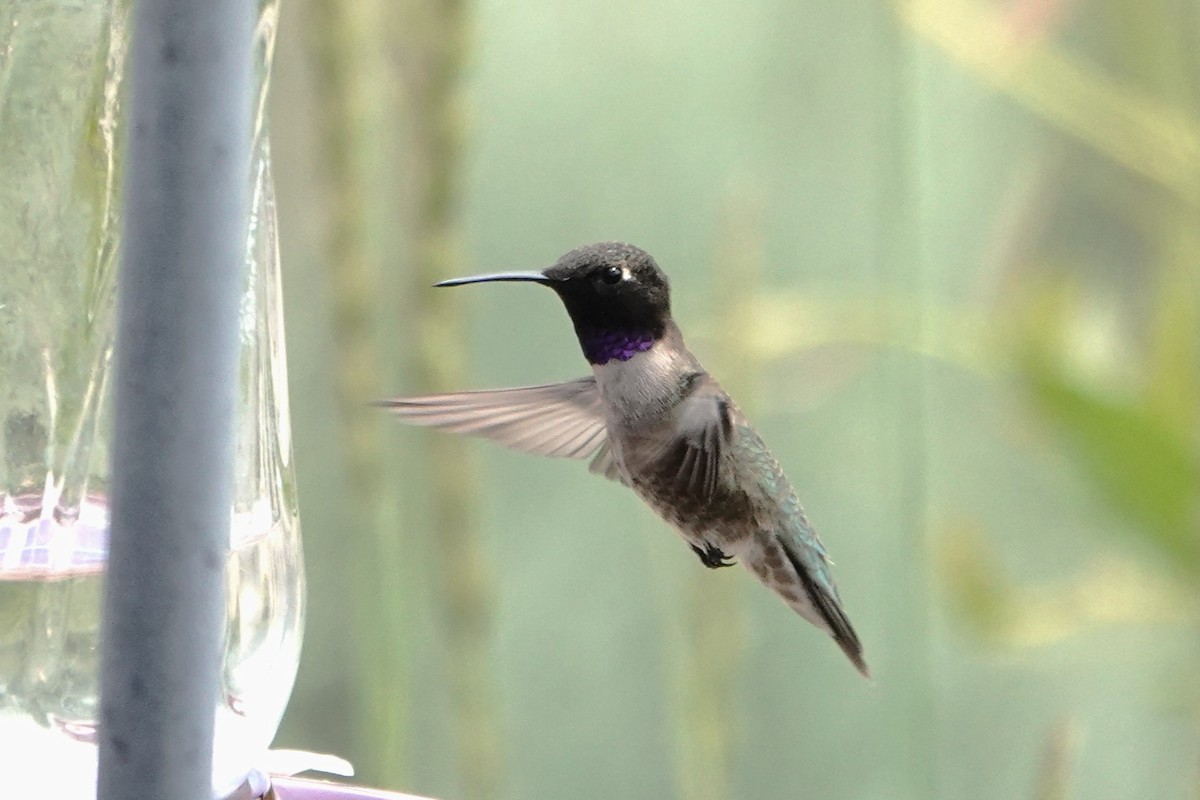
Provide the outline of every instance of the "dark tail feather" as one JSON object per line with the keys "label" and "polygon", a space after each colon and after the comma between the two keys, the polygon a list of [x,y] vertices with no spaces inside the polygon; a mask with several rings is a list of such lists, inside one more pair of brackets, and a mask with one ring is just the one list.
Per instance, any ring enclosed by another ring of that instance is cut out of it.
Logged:
{"label": "dark tail feather", "polygon": [[804,566],[784,541],[782,550],[800,578],[806,592],[813,606],[829,626],[834,639],[861,674],[870,679],[870,671],[864,659],[862,645],[848,618],[836,598],[817,581],[811,570]]}

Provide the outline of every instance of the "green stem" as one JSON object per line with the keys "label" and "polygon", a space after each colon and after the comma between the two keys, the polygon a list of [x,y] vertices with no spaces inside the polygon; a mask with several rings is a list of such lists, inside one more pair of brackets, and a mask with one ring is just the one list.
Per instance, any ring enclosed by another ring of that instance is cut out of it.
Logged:
{"label": "green stem", "polygon": [[[414,0],[397,5],[391,26],[403,80],[404,121],[410,128],[403,159],[415,180],[406,197],[412,211],[411,232],[415,264],[405,295],[422,298],[410,318],[411,341],[417,343],[413,380],[417,391],[434,392],[461,388],[468,381],[463,361],[467,347],[460,298],[449,292],[430,292],[429,285],[461,271],[461,171],[465,134],[461,117],[462,69],[467,50],[470,6],[459,0]],[[453,729],[456,736],[463,797],[472,800],[494,797],[499,793],[502,770],[490,651],[490,627],[494,593],[478,528],[479,508],[476,500],[479,466],[468,443],[457,437],[433,434],[425,443],[431,485],[432,517],[429,529],[435,597],[447,645],[444,671],[449,683]]]}
{"label": "green stem", "polygon": [[345,451],[350,530],[343,533],[351,560],[350,573],[367,577],[355,582],[355,641],[359,644],[358,685],[360,702],[357,752],[367,753],[367,761],[358,765],[360,778],[388,785],[402,783],[405,712],[403,685],[408,670],[400,611],[406,604],[399,577],[402,573],[399,540],[386,512],[383,417],[368,407],[368,401],[381,396],[381,358],[374,341],[376,287],[368,245],[370,192],[366,180],[364,139],[372,132],[371,117],[380,100],[370,87],[380,85],[369,57],[378,25],[379,6],[369,1],[312,0],[308,8],[313,34],[308,44],[314,57],[316,107],[323,111],[317,119],[324,166],[325,206],[329,217],[326,262],[329,271],[335,358],[332,366]]}
{"label": "green stem", "polygon": [[[745,636],[745,615],[740,593],[743,576],[695,570],[686,585],[688,613],[677,668],[679,692],[678,728],[677,795],[688,800],[722,800],[733,796],[732,775],[738,742],[737,685]],[[740,331],[729,324],[755,293],[762,251],[758,213],[735,213],[734,209],[756,208],[751,204],[730,201],[714,260],[715,297],[723,298],[723,305],[715,311],[718,330]],[[759,361],[748,342],[737,334],[720,337],[713,363],[725,386],[744,408],[753,402],[751,386]]]}

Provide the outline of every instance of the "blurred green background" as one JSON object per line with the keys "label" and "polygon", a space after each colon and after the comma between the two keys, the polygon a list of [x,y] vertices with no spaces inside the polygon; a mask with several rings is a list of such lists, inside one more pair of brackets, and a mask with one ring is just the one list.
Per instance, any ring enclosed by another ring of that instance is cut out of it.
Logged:
{"label": "blurred green background", "polygon": [[[616,2],[297,0],[283,5],[273,76],[273,145],[282,234],[293,422],[311,596],[303,665],[277,745],[335,752],[356,762],[362,782],[447,798],[1200,798],[1200,12],[1194,0],[1008,0]],[[875,675],[864,682],[833,644],[739,570],[708,571],[631,493],[572,462],[541,460],[400,426],[364,404],[385,395],[550,382],[586,373],[566,316],[553,294],[513,284],[433,292],[430,282],[457,274],[544,267],[569,248],[598,239],[626,239],[649,250],[673,279],[675,313],[693,349],[746,407],[781,460],[837,563],[836,576]]]}

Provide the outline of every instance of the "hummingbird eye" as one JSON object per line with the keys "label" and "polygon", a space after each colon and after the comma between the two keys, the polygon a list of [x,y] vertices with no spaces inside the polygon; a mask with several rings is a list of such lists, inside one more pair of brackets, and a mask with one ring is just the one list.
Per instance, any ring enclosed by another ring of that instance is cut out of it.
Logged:
{"label": "hummingbird eye", "polygon": [[607,285],[614,285],[620,282],[624,276],[624,272],[620,267],[614,266],[608,266],[599,272],[598,278]]}

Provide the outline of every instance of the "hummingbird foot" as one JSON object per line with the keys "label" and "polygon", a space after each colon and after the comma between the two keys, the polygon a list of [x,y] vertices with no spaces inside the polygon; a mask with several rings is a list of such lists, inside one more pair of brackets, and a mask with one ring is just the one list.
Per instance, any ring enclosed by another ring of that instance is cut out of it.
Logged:
{"label": "hummingbird foot", "polygon": [[726,554],[718,547],[706,543],[704,550],[695,545],[691,545],[691,549],[696,553],[702,563],[707,567],[711,569],[733,566],[736,562]]}

